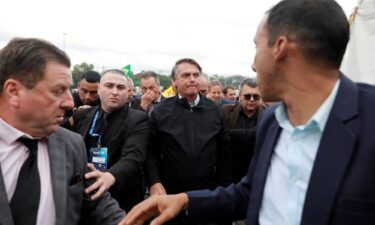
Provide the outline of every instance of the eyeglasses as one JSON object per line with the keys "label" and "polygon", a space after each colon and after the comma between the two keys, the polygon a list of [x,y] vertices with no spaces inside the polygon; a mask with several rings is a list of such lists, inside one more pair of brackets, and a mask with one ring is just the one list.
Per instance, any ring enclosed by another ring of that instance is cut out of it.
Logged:
{"label": "eyeglasses", "polygon": [[256,101],[260,100],[260,95],[258,94],[244,94],[243,96],[245,100],[249,101],[252,97],[254,101]]}

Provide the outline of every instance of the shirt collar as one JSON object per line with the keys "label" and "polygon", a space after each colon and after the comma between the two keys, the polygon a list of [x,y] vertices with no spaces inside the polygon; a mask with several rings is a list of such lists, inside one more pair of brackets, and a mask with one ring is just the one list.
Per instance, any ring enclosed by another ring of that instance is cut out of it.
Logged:
{"label": "shirt collar", "polygon": [[26,137],[30,139],[34,139],[33,137],[15,128],[6,122],[1,118],[0,119],[0,137],[8,144],[10,144],[17,140],[18,138],[22,137]]}
{"label": "shirt collar", "polygon": [[[200,97],[198,93],[197,96],[194,101],[195,102],[188,102],[190,106],[190,107],[194,107],[194,106],[198,105],[199,101],[200,101]],[[178,95],[179,99],[185,98],[183,97],[178,93]]]}
{"label": "shirt collar", "polygon": [[[297,127],[304,129],[308,127],[316,125],[318,126],[321,133],[324,129],[328,119],[329,115],[334,103],[335,99],[337,95],[338,89],[340,83],[340,79],[338,79],[335,84],[330,94],[323,103],[314,114],[308,121],[306,124]],[[289,121],[286,113],[285,106],[282,102],[276,109],[274,113],[279,124],[282,128],[292,128],[292,126]]]}

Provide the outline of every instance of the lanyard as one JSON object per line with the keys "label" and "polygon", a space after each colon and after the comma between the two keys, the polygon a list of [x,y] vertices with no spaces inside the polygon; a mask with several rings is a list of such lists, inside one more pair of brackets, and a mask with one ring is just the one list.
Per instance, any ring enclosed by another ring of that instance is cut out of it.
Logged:
{"label": "lanyard", "polygon": [[95,133],[94,130],[94,129],[96,125],[99,113],[99,110],[95,112],[94,118],[92,124],[92,125],[89,131],[89,135],[93,137],[99,137],[98,140],[98,148],[100,148],[100,145],[102,134]]}

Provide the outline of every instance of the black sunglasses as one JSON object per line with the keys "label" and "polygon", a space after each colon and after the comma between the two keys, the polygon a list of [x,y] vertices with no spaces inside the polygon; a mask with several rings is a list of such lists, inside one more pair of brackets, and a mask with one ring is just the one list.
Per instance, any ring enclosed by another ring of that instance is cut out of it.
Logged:
{"label": "black sunglasses", "polygon": [[252,97],[254,101],[256,101],[260,100],[260,95],[258,94],[244,94],[243,96],[245,100],[249,101]]}

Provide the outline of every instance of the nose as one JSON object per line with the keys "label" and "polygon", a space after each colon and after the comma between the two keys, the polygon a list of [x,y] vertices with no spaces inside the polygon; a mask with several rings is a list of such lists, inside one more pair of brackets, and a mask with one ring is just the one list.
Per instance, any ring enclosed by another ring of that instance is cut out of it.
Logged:
{"label": "nose", "polygon": [[74,104],[72,96],[70,92],[71,91],[67,91],[65,97],[65,98],[62,102],[61,107],[66,110],[72,109],[74,108]]}
{"label": "nose", "polygon": [[189,81],[192,82],[197,82],[199,78],[200,77],[197,77],[193,74],[191,74],[189,78]]}
{"label": "nose", "polygon": [[90,99],[91,98],[91,94],[88,92],[89,93],[84,94],[84,98],[86,99]]}
{"label": "nose", "polygon": [[114,95],[118,94],[118,90],[115,86],[113,89],[112,87],[112,94]]}
{"label": "nose", "polygon": [[255,64],[254,60],[251,66],[252,69],[255,73],[256,71]]}

